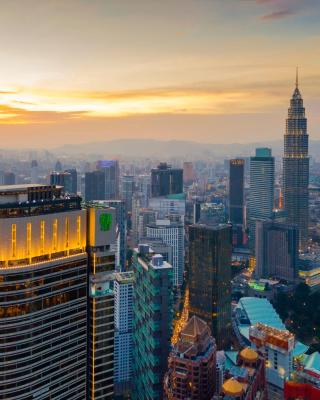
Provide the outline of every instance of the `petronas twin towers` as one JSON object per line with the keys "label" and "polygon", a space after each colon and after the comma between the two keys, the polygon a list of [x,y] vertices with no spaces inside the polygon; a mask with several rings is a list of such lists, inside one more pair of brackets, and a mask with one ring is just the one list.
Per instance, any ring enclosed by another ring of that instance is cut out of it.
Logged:
{"label": "petronas twin towers", "polygon": [[309,176],[308,136],[307,131],[307,120],[305,116],[305,109],[303,106],[303,100],[298,85],[298,75],[297,73],[296,86],[290,101],[290,106],[288,110],[288,117],[286,121],[286,132],[284,136],[283,178],[284,207],[287,213],[287,222],[296,224],[299,228],[300,238],[299,246],[302,251],[306,247],[308,236],[309,202],[308,194]]}

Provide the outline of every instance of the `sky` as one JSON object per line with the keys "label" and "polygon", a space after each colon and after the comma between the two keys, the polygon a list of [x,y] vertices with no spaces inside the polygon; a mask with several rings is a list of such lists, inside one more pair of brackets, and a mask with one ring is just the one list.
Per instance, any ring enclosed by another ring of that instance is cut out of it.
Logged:
{"label": "sky", "polygon": [[296,66],[299,66],[299,86],[304,98],[311,139],[320,139],[320,0],[10,0],[1,4],[0,23],[0,147],[26,147],[49,148],[60,146],[65,143],[82,143],[127,138],[190,140],[212,143],[241,143],[281,139],[284,134],[286,113],[294,87]]}

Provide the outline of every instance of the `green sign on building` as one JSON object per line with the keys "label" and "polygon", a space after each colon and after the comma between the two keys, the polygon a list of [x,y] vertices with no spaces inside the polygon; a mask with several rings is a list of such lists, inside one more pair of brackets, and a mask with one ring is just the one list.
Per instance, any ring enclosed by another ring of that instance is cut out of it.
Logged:
{"label": "green sign on building", "polygon": [[101,231],[109,231],[111,227],[112,223],[112,214],[102,213],[104,214],[100,214],[99,223],[100,221],[100,227]]}

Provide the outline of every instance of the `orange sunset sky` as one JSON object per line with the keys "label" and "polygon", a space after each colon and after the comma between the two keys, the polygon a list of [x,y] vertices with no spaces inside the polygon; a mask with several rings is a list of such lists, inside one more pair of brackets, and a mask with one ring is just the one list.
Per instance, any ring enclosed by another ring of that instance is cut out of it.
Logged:
{"label": "orange sunset sky", "polygon": [[65,143],[97,141],[126,138],[181,139],[203,142],[222,143],[264,141],[282,139],[288,103],[294,87],[296,64],[300,71],[300,87],[305,102],[311,139],[320,139],[320,0],[18,0],[1,2],[0,25],[1,58],[0,69],[0,125],[1,147],[55,147]]}

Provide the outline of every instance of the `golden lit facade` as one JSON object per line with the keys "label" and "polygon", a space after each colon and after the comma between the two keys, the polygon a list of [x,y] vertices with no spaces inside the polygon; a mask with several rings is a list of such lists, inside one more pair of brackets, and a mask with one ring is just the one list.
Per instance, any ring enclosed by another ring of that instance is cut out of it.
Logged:
{"label": "golden lit facade", "polygon": [[86,223],[85,210],[81,210],[79,197],[64,199],[60,194],[59,189],[49,186],[17,186],[6,190],[6,186],[0,188],[0,345],[0,381],[6,381],[6,385],[0,385],[0,397],[7,400],[42,399],[46,398],[54,399],[67,398],[77,400],[85,398],[86,383],[85,379],[86,373],[87,306],[86,302],[87,282]]}

